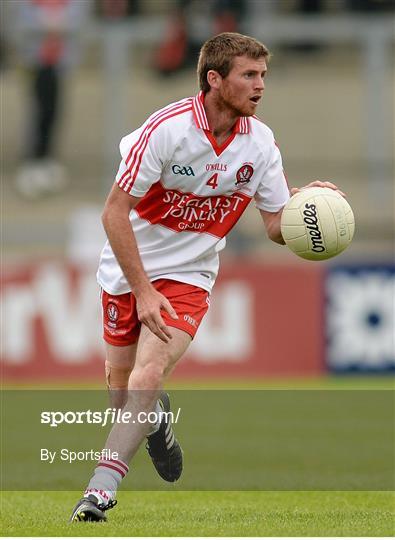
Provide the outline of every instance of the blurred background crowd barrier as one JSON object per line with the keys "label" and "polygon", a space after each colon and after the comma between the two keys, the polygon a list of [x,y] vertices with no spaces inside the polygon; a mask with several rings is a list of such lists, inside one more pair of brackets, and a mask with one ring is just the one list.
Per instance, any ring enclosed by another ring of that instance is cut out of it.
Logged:
{"label": "blurred background crowd barrier", "polygon": [[315,179],[333,180],[346,192],[356,217],[356,234],[352,246],[338,258],[325,264],[300,262],[288,250],[267,241],[258,212],[251,206],[229,238],[210,312],[190,352],[175,372],[175,376],[247,376],[316,375],[332,372],[389,372],[395,370],[394,166],[394,80],[395,2],[391,0],[1,0],[0,66],[1,70],[2,293],[1,306],[2,368],[5,379],[35,379],[63,377],[101,378],[103,357],[100,329],[99,291],[95,282],[95,269],[104,238],[99,216],[119,164],[118,143],[122,136],[139,126],[150,113],[169,103],[197,92],[195,66],[201,42],[219,31],[239,31],[260,38],[273,51],[266,91],[258,115],[273,129],[281,149],[289,183],[298,186]]}

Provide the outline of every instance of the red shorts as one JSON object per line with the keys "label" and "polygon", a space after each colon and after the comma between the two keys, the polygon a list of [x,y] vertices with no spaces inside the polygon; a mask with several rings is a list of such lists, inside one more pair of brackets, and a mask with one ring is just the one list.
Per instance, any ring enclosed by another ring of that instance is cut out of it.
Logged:
{"label": "red shorts", "polygon": [[[183,330],[193,338],[209,306],[209,293],[197,286],[166,279],[159,279],[151,284],[167,298],[178,315],[179,319],[172,319],[169,314],[161,309],[161,314],[166,325]],[[102,297],[104,340],[110,344],[117,346],[124,346],[136,343],[140,334],[141,324],[137,316],[135,297],[131,292],[118,295],[112,295],[102,290]]]}

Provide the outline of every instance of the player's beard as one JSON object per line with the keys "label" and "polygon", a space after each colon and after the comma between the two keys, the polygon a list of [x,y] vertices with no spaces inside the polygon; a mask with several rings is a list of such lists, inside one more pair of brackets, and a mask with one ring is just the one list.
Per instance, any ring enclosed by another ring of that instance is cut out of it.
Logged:
{"label": "player's beard", "polygon": [[221,89],[218,101],[218,105],[221,110],[228,110],[232,115],[236,117],[240,117],[251,116],[255,114],[255,109],[250,104],[249,100],[247,100],[247,104],[243,104],[237,94],[230,92],[226,87]]}

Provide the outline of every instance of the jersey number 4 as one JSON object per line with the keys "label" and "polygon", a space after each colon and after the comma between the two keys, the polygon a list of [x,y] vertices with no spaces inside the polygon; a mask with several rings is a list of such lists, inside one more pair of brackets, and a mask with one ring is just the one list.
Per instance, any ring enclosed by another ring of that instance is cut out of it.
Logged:
{"label": "jersey number 4", "polygon": [[212,189],[216,189],[218,185],[218,173],[216,173],[212,175],[207,182],[206,185],[210,186]]}

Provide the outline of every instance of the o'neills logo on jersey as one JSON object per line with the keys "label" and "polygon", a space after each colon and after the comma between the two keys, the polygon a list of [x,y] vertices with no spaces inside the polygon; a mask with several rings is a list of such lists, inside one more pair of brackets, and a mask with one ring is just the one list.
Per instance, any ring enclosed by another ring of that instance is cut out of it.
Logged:
{"label": "o'neills logo on jersey", "polygon": [[210,164],[206,164],[206,171],[210,172],[214,171],[226,172],[227,170],[227,164],[219,163],[212,163],[214,164],[208,163]]}
{"label": "o'neills logo on jersey", "polygon": [[242,184],[248,183],[251,179],[254,172],[254,170],[251,164],[249,163],[244,163],[238,170],[236,174],[236,181],[235,186]]}
{"label": "o'neills logo on jersey", "polygon": [[139,216],[153,224],[158,224],[171,229],[176,232],[191,231],[199,233],[208,233],[221,238],[227,234],[242,214],[252,199],[243,193],[234,193],[229,196],[214,196],[208,197],[198,196],[193,193],[183,193],[176,190],[165,189],[161,183],[157,182],[151,188],[135,209]]}

